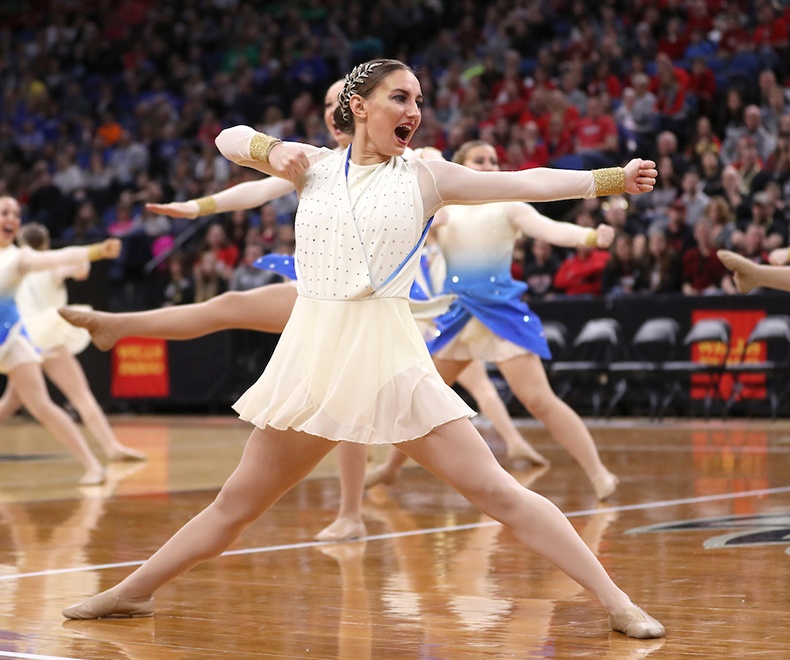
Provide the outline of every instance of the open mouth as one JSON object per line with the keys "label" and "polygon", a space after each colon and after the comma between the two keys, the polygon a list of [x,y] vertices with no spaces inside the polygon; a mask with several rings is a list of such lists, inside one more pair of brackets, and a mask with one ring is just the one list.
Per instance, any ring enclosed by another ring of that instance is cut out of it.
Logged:
{"label": "open mouth", "polygon": [[395,135],[398,140],[404,144],[406,144],[408,141],[412,131],[412,127],[409,125],[398,125],[395,130]]}

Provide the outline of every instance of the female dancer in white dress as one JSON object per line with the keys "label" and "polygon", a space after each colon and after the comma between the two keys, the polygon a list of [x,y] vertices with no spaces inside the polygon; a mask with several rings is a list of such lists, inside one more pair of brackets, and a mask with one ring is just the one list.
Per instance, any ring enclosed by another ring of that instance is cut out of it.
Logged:
{"label": "female dancer in white dress", "polygon": [[[295,282],[269,285],[244,292],[228,292],[196,305],[176,306],[142,312],[110,314],[68,308],[62,313],[69,322],[89,330],[96,346],[102,350],[109,350],[119,339],[129,336],[152,337],[170,340],[185,340],[228,329],[246,329],[281,334],[296,300]],[[352,443],[342,443],[338,449],[338,461],[340,480],[340,504],[336,519],[316,535],[316,540],[331,541],[349,540],[367,535],[361,511],[368,448]],[[262,180],[242,183],[208,197],[164,204],[146,204],[150,211],[174,217],[194,218],[209,214],[253,208],[294,191],[292,182],[274,176]],[[469,393],[506,443],[508,458],[528,460],[536,464],[545,465],[549,462],[529,444],[515,427],[482,363],[472,362],[456,379]],[[333,117],[345,80],[339,80],[328,89],[324,101],[324,120],[328,131],[342,150],[348,147],[352,137],[338,129]]]}
{"label": "female dancer in white dress", "polygon": [[409,163],[400,157],[420,123],[422,94],[418,80],[407,66],[395,60],[376,60],[356,67],[347,77],[336,116],[338,126],[355,137],[346,154],[295,143],[282,143],[243,125],[224,130],[215,141],[221,152],[232,161],[292,180],[301,196],[296,222],[297,303],[263,376],[234,405],[241,418],[255,425],[239,464],[212,504],[190,521],[137,570],[113,588],[64,610],[67,619],[153,615],[153,592],[189,568],[224,551],[247,526],[305,477],[338,442],[400,443],[404,452],[455,488],[488,515],[504,524],[529,548],[549,560],[591,592],[610,614],[610,627],[633,637],[662,637],[664,627],[634,604],[612,579],[563,514],[550,501],[522,486],[501,467],[468,418],[474,414],[439,376],[408,307],[408,298],[430,216],[444,204],[520,199],[549,200],[651,190],[657,174],[651,161],[633,160],[624,168],[587,172],[538,169],[521,172],[478,172],[440,160]]}
{"label": "female dancer in white dress", "polygon": [[[532,206],[519,201],[475,206],[446,206],[437,212],[432,230],[446,262],[445,292],[458,296],[449,311],[435,320],[439,330],[429,346],[439,372],[449,384],[455,382],[457,374],[474,359],[495,362],[514,394],[568,451],[584,470],[600,501],[615,492],[618,480],[602,463],[591,435],[579,416],[552,391],[541,360],[551,358],[540,320],[522,300],[526,285],[513,279],[510,273],[512,246],[519,233],[565,247],[588,244],[606,249],[613,240],[614,230],[605,224],[594,230],[563,222],[556,222],[538,213]],[[462,145],[454,157],[455,162],[481,172],[499,171],[496,149],[484,141],[473,141]],[[373,469],[366,479],[366,486],[394,482],[406,458],[402,453],[393,451],[385,462]]]}
{"label": "female dancer in white dress", "polygon": [[29,413],[78,458],[86,470],[79,482],[84,485],[101,484],[105,478],[104,468],[91,451],[71,417],[50,399],[41,365],[42,359],[27,335],[15,302],[15,294],[24,277],[33,272],[81,265],[87,260],[116,258],[120,251],[120,241],[111,238],[102,243],[84,247],[69,247],[58,250],[36,251],[26,247],[19,248],[13,243],[20,226],[20,207],[15,199],[5,196],[0,198],[0,373],[7,375],[9,383]]}
{"label": "female dancer in white dress", "polygon": [[[82,421],[101,446],[110,461],[145,460],[144,454],[122,444],[115,435],[104,413],[92,393],[83,369],[75,356],[84,350],[90,342],[90,334],[84,329],[75,327],[65,321],[56,311],[67,302],[66,278],[86,279],[90,271],[90,262],[86,259],[83,263],[50,270],[29,273],[22,281],[16,292],[15,301],[24,326],[34,346],[41,351],[42,366],[45,376],[55,384],[77,411]],[[27,223],[21,227],[17,237],[17,244],[37,250],[48,250],[50,241],[47,228],[36,223]],[[0,424],[10,418],[23,404],[9,380],[0,401]]]}

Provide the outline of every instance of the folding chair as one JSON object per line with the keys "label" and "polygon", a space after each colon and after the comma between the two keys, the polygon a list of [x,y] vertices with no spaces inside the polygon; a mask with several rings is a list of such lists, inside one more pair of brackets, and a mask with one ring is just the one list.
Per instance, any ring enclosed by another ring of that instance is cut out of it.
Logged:
{"label": "folding chair", "polygon": [[630,343],[629,359],[612,362],[609,366],[610,377],[614,380],[613,392],[604,414],[608,416],[638,383],[638,394],[646,393],[648,400],[648,414],[651,419],[657,416],[661,396],[665,389],[663,364],[675,356],[680,329],[677,321],[669,317],[658,317],[645,321],[636,331]]}
{"label": "folding chair", "polygon": [[[727,365],[727,372],[733,374],[735,380],[732,392],[725,405],[724,414],[725,419],[744,390],[745,383],[742,377],[747,374],[765,374],[766,395],[770,406],[771,418],[776,419],[780,395],[786,393],[790,385],[790,315],[770,315],[758,321],[744,344],[737,363]],[[761,360],[745,361],[752,349],[762,342],[766,342],[766,358]]]}
{"label": "folding chair", "polygon": [[[705,417],[709,418],[713,400],[719,392],[721,380],[730,350],[731,326],[727,320],[719,318],[700,319],[693,324],[683,341],[683,346],[689,351],[688,359],[667,361],[663,363],[662,369],[667,378],[668,390],[663,398],[657,415],[659,420],[677,395],[691,390],[691,375],[696,374],[704,374],[709,376],[705,385],[704,396]],[[707,362],[697,362],[691,360],[692,348],[706,343],[710,343],[719,347],[717,359]]]}
{"label": "folding chair", "polygon": [[593,415],[599,415],[604,393],[608,380],[608,367],[618,356],[621,349],[620,337],[622,332],[619,322],[611,318],[591,319],[586,322],[572,343],[572,347],[568,352],[574,359],[555,360],[551,366],[551,374],[560,384],[555,389],[557,395],[564,399],[574,388],[577,392],[586,388],[589,390]]}

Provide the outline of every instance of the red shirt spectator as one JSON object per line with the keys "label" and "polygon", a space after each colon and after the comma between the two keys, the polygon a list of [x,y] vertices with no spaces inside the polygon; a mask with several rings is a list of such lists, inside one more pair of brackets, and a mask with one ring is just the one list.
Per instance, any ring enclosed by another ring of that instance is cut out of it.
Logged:
{"label": "red shirt spectator", "polygon": [[554,287],[557,291],[570,295],[600,295],[603,273],[610,256],[609,252],[605,250],[591,250],[586,247],[578,247],[575,254],[565,259],[558,269],[554,279]]}
{"label": "red shirt spectator", "polygon": [[679,17],[673,17],[668,21],[665,36],[659,39],[658,44],[658,52],[668,55],[671,60],[676,61],[680,60],[684,57],[685,51],[688,45],[688,40],[683,34]]}
{"label": "red shirt spectator", "polygon": [[761,7],[758,14],[759,21],[755,28],[753,34],[753,42],[758,46],[769,46],[781,49],[787,47],[788,43],[788,35],[790,31],[790,26],[785,17],[777,13],[771,5],[766,2]]}
{"label": "red shirt spectator", "polygon": [[576,132],[576,152],[593,151],[601,151],[605,152],[616,151],[618,137],[617,126],[612,116],[604,113],[602,101],[598,97],[593,97],[588,100],[587,115],[578,120]]}

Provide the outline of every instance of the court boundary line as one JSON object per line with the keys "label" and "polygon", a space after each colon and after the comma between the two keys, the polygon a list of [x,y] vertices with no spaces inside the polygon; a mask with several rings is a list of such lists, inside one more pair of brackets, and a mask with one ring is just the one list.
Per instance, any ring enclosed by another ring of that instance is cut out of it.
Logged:
{"label": "court boundary line", "polygon": [[[676,499],[617,506],[586,509],[564,514],[568,518],[572,518],[609,513],[652,509],[716,501],[720,501],[786,493],[790,492],[790,486]],[[502,524],[496,521],[482,522],[420,529],[367,536],[343,543],[355,543],[476,529]],[[135,567],[144,564],[145,560],[138,561],[109,563],[0,576],[0,582],[7,582],[28,578],[80,572],[105,570],[114,568]],[[231,550],[223,553],[219,557],[247,555],[334,545],[339,542],[306,541],[298,543]]]}

